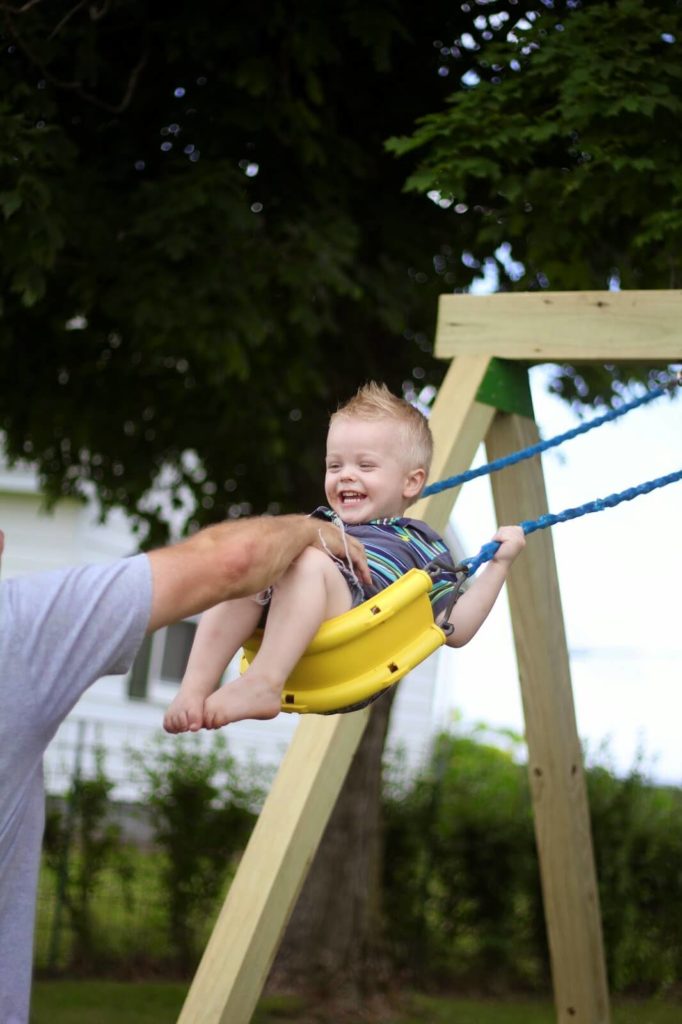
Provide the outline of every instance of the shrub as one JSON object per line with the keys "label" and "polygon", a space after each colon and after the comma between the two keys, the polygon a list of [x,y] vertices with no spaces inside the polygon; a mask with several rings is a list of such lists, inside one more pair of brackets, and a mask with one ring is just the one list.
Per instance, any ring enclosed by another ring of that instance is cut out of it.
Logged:
{"label": "shrub", "polygon": [[61,941],[61,910],[65,907],[72,936],[69,966],[80,971],[89,971],[100,968],[107,958],[106,931],[102,929],[94,911],[94,898],[103,874],[108,871],[119,876],[125,893],[132,878],[131,861],[121,841],[121,828],[108,820],[109,800],[114,784],[106,775],[104,749],[95,747],[95,772],[93,778],[85,778],[77,771],[62,805],[52,804],[47,816],[44,843],[44,862],[56,875],[56,900],[51,947],[51,959],[54,964],[59,958],[59,945]]}
{"label": "shrub", "polygon": [[164,855],[162,881],[168,910],[169,936],[178,966],[184,970],[193,966],[197,958],[198,936],[205,930],[206,919],[212,917],[235,857],[243,848],[255,820],[255,810],[262,798],[262,789],[258,781],[239,770],[234,758],[229,755],[224,737],[217,733],[208,749],[201,748],[192,737],[176,737],[171,742],[163,738],[146,754],[134,753],[133,758],[139,769],[157,843]]}
{"label": "shrub", "polygon": [[672,988],[682,975],[682,943],[679,926],[679,908],[682,904],[682,792],[678,789],[650,785],[636,766],[625,779],[618,779],[605,767],[591,768],[587,775],[608,972],[612,988],[616,991],[648,992]]}
{"label": "shrub", "polygon": [[[549,987],[549,964],[526,765],[476,736],[447,736],[437,738],[428,768],[411,782],[389,782],[385,796],[386,844],[384,896],[390,946],[395,965],[421,982],[458,982],[488,990]],[[636,767],[623,779],[603,764],[588,768],[587,779],[608,972],[613,992],[644,994],[672,989],[682,975],[682,939],[679,928],[679,908],[682,904],[682,790],[652,785]]]}
{"label": "shrub", "polygon": [[529,793],[525,771],[510,754],[473,738],[443,735],[437,738],[429,767],[406,792],[388,795],[385,808],[386,820],[385,900],[393,953],[399,966],[416,976],[453,980],[479,985],[483,979],[496,978],[499,985],[536,985],[544,976],[544,959],[537,933],[539,893]]}

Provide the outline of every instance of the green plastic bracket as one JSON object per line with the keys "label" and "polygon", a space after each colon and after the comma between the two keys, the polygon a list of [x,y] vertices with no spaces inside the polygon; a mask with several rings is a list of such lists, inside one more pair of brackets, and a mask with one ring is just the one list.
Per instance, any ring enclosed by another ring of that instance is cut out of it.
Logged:
{"label": "green plastic bracket", "polygon": [[529,363],[493,358],[477,393],[476,401],[491,406],[502,412],[518,414],[534,420],[534,414],[528,376]]}

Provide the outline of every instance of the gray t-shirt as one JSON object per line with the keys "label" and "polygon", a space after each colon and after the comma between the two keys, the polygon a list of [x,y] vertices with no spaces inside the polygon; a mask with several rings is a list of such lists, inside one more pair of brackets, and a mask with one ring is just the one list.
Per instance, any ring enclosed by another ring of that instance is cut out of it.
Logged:
{"label": "gray t-shirt", "polygon": [[150,615],[152,587],[149,559],[142,555],[105,565],[92,565],[12,579],[0,583],[0,1023],[24,1024],[28,1021],[36,892],[44,820],[43,753],[58,727],[85,690],[101,676],[122,673],[128,669],[143,638]]}

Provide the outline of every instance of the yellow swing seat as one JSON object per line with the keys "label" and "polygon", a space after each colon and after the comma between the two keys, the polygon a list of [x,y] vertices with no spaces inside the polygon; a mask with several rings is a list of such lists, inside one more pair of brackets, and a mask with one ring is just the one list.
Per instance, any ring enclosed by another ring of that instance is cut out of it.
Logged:
{"label": "yellow swing seat", "polygon": [[[282,697],[282,711],[302,714],[335,712],[362,702],[396,683],[409,671],[441,646],[446,640],[445,632],[434,622],[429,595],[433,580],[427,571],[414,568],[374,597],[345,613],[323,623],[287,681]],[[263,630],[258,630],[244,645],[241,670],[246,670],[259,650]]]}

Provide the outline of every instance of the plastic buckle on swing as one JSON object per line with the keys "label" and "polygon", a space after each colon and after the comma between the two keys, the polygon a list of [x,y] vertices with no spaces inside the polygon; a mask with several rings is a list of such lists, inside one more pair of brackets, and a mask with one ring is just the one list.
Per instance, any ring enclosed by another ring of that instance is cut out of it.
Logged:
{"label": "plastic buckle on swing", "polygon": [[425,570],[434,581],[442,574],[454,575],[463,567],[455,567],[443,557],[438,557],[433,559],[423,567]]}
{"label": "plastic buckle on swing", "polygon": [[455,576],[455,583],[448,607],[448,618],[460,594],[463,586],[469,575],[469,567],[463,563],[459,563],[452,572]]}
{"label": "plastic buckle on swing", "polygon": [[454,607],[460,595],[461,589],[469,574],[469,568],[466,564],[462,563],[454,567],[438,559],[433,559],[425,568],[434,582],[441,575],[455,576],[455,582],[443,615],[443,622],[439,623],[439,627],[447,638],[454,633],[454,625],[448,621]]}

